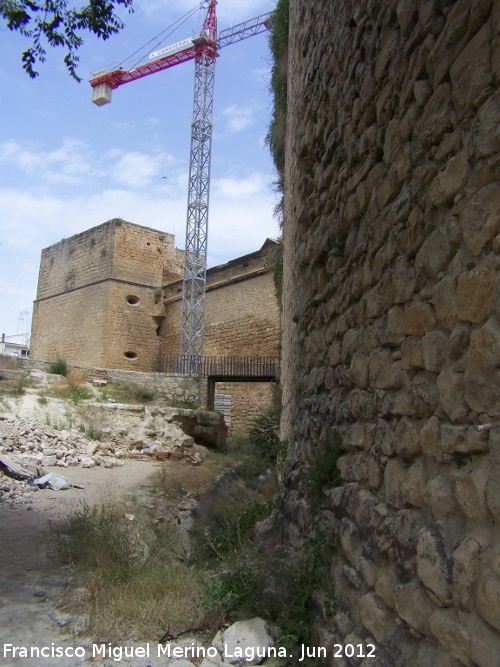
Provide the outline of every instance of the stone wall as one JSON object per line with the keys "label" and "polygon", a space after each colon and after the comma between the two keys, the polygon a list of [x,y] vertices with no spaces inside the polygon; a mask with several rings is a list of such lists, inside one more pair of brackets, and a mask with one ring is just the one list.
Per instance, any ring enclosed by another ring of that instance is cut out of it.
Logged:
{"label": "stone wall", "polygon": [[[205,309],[205,332],[204,355],[209,356],[279,356],[279,311],[273,280],[273,268],[277,247],[275,242],[267,240],[261,250],[208,270]],[[216,392],[230,394],[232,398],[232,433],[241,435],[246,433],[253,418],[266,411],[271,401],[271,387],[269,383],[239,383],[227,382],[222,385],[216,384]],[[166,354],[179,354],[179,330],[182,306],[182,283],[176,282],[164,288],[166,316],[160,331],[162,352]]]}
{"label": "stone wall", "polygon": [[140,371],[149,371],[153,369],[159,346],[157,331],[158,322],[154,318],[159,315],[160,289],[166,275],[177,278],[182,275],[182,254],[175,248],[173,235],[115,219],[42,250],[37,296],[34,306],[31,345],[31,354],[34,359],[49,361],[62,357],[72,364],[123,368]]}
{"label": "stone wall", "polygon": [[[158,394],[165,398],[168,405],[183,407],[184,403],[198,406],[202,409],[206,407],[207,385],[203,378],[172,373],[151,373],[101,368],[107,371],[109,382],[118,382],[137,385],[155,389]],[[14,358],[10,355],[0,354],[0,368],[13,369],[25,371],[35,370],[49,372],[50,362],[38,361],[28,357]],[[88,373],[94,370],[94,366],[75,366],[70,366],[70,370],[84,371]]]}
{"label": "stone wall", "polygon": [[230,433],[233,435],[246,435],[254,419],[264,414],[269,408],[271,404],[273,396],[272,391],[273,383],[265,382],[252,383],[244,382],[218,382],[214,385],[217,393],[231,395],[231,426]]}
{"label": "stone wall", "polygon": [[[338,0],[334,3],[291,1],[287,153],[284,214],[283,435],[291,442],[285,474],[288,539],[300,547],[312,529],[332,536],[331,573],[335,611],[330,614],[328,603],[318,604],[314,641],[327,647],[331,665],[414,665],[420,667],[497,666],[500,653],[500,539],[497,523],[500,517],[500,280],[500,185],[498,181],[500,141],[500,2],[496,0],[386,0]],[[314,472],[323,459],[329,462],[339,439],[342,444],[336,468],[342,480],[327,484],[319,498],[312,493]],[[375,643],[377,659],[333,659],[333,643],[355,644]]]}
{"label": "stone wall", "polygon": [[[204,354],[208,356],[240,356],[277,356],[279,340],[279,310],[273,280],[273,268],[277,246],[274,241],[268,240],[260,250],[207,270],[205,310],[205,331]],[[176,281],[164,287],[164,302],[166,309],[166,317],[160,332],[162,353],[175,354],[179,352],[182,303],[182,281]]]}

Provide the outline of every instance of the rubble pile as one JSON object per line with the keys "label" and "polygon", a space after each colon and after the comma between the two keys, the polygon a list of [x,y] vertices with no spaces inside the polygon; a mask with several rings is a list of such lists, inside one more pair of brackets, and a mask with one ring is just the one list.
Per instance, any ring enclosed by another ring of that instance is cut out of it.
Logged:
{"label": "rubble pile", "polygon": [[95,465],[102,465],[106,467],[113,467],[123,464],[123,459],[127,458],[128,444],[114,436],[110,436],[109,442],[102,442],[86,438],[82,433],[74,430],[58,430],[34,420],[25,421],[7,417],[0,417],[0,453],[7,453],[15,459],[20,465],[32,465],[36,467],[56,466],[65,468],[71,466],[91,467]]}
{"label": "rubble pile", "polygon": [[[43,475],[49,467],[67,468],[71,466],[113,468],[124,464],[127,458],[143,460],[186,460],[192,465],[200,465],[209,453],[205,447],[195,444],[192,438],[182,433],[182,438],[174,439],[165,434],[152,430],[143,439],[131,441],[113,434],[106,435],[106,441],[100,441],[88,438],[82,433],[76,430],[58,430],[34,420],[19,420],[10,416],[0,415],[0,456],[4,455],[14,464],[31,473],[33,478]],[[0,467],[0,501],[12,504],[28,500],[32,493],[39,490],[37,486],[30,484],[27,480],[15,479]]]}

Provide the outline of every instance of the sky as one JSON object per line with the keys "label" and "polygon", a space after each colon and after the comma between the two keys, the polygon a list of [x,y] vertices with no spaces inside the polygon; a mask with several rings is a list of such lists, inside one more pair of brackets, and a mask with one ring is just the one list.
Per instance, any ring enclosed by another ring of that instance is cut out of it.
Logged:
{"label": "sky", "polygon": [[[153,39],[201,4],[195,0],[134,0],[134,14],[121,13],[127,27],[105,42],[87,34],[81,50],[78,73],[84,80],[77,84],[65,70],[63,49],[47,49],[47,61],[38,66],[39,76],[33,80],[22,70],[21,55],[28,42],[0,23],[0,84],[1,88],[0,159],[0,332],[10,336],[27,332],[36,293],[41,249],[114,218],[175,234],[177,247],[184,248],[195,62],[188,62],[122,86],[113,91],[113,102],[100,108],[91,103],[90,73],[106,67],[112,69],[138,50],[146,57],[156,49],[199,34],[203,13],[199,8],[180,28],[157,39]],[[207,266],[214,266],[259,249],[267,238],[279,236],[279,226],[274,214],[277,198],[273,185],[276,177],[265,139],[271,113],[269,86],[271,60],[266,32],[222,49],[216,65]],[[273,10],[275,0],[219,0],[217,7],[218,31]],[[137,56],[122,65],[126,70],[137,64]]]}

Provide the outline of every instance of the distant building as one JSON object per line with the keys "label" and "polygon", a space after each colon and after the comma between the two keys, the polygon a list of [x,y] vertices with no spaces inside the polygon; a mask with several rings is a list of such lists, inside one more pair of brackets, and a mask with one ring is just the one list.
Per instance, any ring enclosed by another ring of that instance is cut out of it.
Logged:
{"label": "distant building", "polygon": [[[29,344],[26,340],[26,335],[24,334],[9,336],[2,334],[0,345],[0,353],[8,354],[25,357],[29,356]],[[20,342],[22,338],[24,342]]]}

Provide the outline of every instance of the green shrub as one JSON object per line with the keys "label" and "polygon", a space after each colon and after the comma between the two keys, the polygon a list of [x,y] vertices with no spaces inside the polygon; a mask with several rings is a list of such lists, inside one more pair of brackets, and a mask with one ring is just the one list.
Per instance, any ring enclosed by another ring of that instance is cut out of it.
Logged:
{"label": "green shrub", "polygon": [[58,374],[64,376],[66,376],[68,372],[68,368],[67,363],[64,359],[58,358],[53,362],[49,365],[48,372],[52,374]]}
{"label": "green shrub", "polygon": [[77,384],[70,381],[70,392],[71,390],[70,398],[75,402],[81,400],[85,400],[92,399],[93,395],[92,391],[88,388]]}
{"label": "green shrub", "polygon": [[343,482],[339,471],[337,468],[337,462],[342,453],[342,442],[340,434],[337,430],[333,430],[326,442],[319,444],[308,472],[307,479],[308,488],[312,495],[317,497],[321,497],[323,490],[338,486]]}

